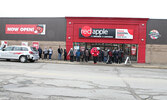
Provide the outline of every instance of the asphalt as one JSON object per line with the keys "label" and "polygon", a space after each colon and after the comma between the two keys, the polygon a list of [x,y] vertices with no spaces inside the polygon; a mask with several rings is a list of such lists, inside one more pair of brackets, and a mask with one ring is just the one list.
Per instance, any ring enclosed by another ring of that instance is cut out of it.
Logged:
{"label": "asphalt", "polygon": [[117,63],[108,64],[101,62],[97,62],[97,64],[94,64],[93,61],[85,62],[79,62],[73,61],[75,62],[71,62],[68,60],[69,61],[59,60],[38,60],[39,63],[49,63],[64,64],[68,64],[83,65],[94,65],[99,66],[104,65],[102,66],[116,67],[114,66],[121,67],[125,67],[140,68],[147,68],[162,69],[167,69],[167,64],[155,64],[141,63],[133,62],[125,64],[126,63],[116,64]]}

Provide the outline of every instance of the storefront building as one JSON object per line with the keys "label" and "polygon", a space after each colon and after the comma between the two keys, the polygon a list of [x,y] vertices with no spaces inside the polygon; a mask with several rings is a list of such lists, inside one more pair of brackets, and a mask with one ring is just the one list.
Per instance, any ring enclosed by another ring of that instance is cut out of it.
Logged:
{"label": "storefront building", "polygon": [[94,47],[98,47],[101,49],[122,49],[124,52],[125,57],[130,55],[131,60],[136,61],[139,63],[145,63],[145,59],[146,39],[146,34],[147,18],[104,18],[84,17],[66,17],[66,29],[67,27],[66,34],[66,43],[67,51],[71,49],[69,48],[84,49],[88,49]]}
{"label": "storefront building", "polygon": [[52,59],[58,59],[58,54],[57,50],[59,46],[64,49],[66,48],[68,53],[70,48],[83,50],[87,49],[91,49],[93,47],[97,47],[102,50],[109,49],[115,50],[113,49],[121,49],[124,53],[124,61],[128,55],[131,61],[142,63],[167,63],[166,54],[167,56],[167,19],[159,19],[137,18],[115,18],[109,17],[111,18],[105,17],[59,17],[57,18],[0,18],[0,38],[1,44],[6,43],[9,45],[20,45],[25,44],[31,46],[40,46],[42,49],[52,47],[53,53]]}

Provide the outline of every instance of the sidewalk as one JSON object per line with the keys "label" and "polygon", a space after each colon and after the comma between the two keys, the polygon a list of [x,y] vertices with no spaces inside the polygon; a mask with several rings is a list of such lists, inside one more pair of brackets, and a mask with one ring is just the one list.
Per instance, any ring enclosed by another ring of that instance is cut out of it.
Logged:
{"label": "sidewalk", "polygon": [[125,67],[140,68],[147,68],[162,69],[167,69],[167,64],[145,64],[144,62],[144,64],[132,62],[132,64],[126,65],[124,63],[118,64],[112,63],[114,64],[108,64],[100,62],[97,62],[97,64],[93,64],[93,61],[85,62],[79,62],[73,61],[75,62],[71,62],[68,60],[69,61],[57,60],[38,60],[38,62],[43,63],[50,63],[63,64],[67,64],[82,65],[98,65],[109,66],[113,67],[111,66]]}

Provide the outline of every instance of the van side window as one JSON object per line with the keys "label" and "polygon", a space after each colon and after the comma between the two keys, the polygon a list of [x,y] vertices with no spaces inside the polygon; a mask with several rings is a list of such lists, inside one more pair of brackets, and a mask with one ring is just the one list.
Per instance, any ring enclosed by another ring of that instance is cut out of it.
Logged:
{"label": "van side window", "polygon": [[13,47],[8,47],[3,50],[5,51],[12,51],[13,49]]}
{"label": "van side window", "polygon": [[22,47],[22,51],[27,51],[29,50],[25,47]]}
{"label": "van side window", "polygon": [[21,47],[14,47],[13,51],[21,51]]}

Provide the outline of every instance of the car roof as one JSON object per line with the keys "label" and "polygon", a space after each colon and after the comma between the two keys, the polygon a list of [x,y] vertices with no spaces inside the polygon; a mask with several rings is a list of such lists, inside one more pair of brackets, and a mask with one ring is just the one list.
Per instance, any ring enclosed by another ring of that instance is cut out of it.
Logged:
{"label": "car roof", "polygon": [[26,46],[16,45],[12,45],[10,46],[6,46],[9,47],[29,47],[31,46]]}

